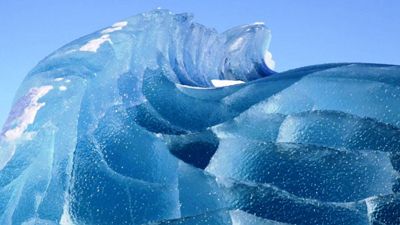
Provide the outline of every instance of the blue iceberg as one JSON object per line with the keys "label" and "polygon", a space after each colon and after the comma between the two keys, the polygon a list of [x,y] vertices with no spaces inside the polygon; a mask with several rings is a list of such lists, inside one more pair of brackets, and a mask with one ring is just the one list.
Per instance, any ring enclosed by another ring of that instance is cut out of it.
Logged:
{"label": "blue iceberg", "polygon": [[261,23],[237,27],[221,33],[194,22],[190,14],[174,14],[165,10],[157,10],[132,17],[65,45],[40,62],[26,77],[16,95],[14,103],[0,136],[0,224],[70,225],[153,224],[277,225],[282,224],[313,225],[335,225],[400,224],[400,66],[391,65],[344,63],[311,66],[278,73],[274,71],[274,62],[269,51],[270,31]]}

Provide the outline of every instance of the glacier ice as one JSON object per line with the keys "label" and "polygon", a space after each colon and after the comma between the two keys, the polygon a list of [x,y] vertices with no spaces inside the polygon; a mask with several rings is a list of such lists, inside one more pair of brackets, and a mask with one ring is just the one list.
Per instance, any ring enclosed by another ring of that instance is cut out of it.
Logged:
{"label": "glacier ice", "polygon": [[269,51],[270,31],[261,23],[237,27],[221,33],[198,24],[187,14],[174,14],[166,10],[157,10],[132,17],[67,44],[44,59],[28,74],[18,91],[12,108],[0,136],[0,224],[97,224],[218,224],[222,225],[257,224],[339,225],[400,224],[400,66],[375,64],[342,63],[311,66],[278,73],[273,71],[275,64]]}

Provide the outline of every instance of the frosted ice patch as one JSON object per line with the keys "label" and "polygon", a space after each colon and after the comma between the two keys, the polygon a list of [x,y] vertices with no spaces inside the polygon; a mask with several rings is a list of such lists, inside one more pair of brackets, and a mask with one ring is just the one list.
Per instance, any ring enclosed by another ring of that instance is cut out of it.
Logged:
{"label": "frosted ice patch", "polygon": [[107,42],[112,43],[109,34],[104,34],[106,35],[102,35],[100,38],[94,39],[90,41],[79,49],[80,51],[93,52],[97,52],[98,48],[104,43]]}
{"label": "frosted ice patch", "polygon": [[102,34],[106,34],[111,33],[115,31],[121,30],[129,23],[126,21],[120,21],[122,22],[118,22],[112,25],[113,26],[102,31],[101,32]]}
{"label": "frosted ice patch", "polygon": [[275,62],[272,58],[272,56],[271,52],[267,51],[264,54],[264,61],[266,65],[267,65],[269,69],[274,70],[275,68]]}
{"label": "frosted ice patch", "polygon": [[230,47],[230,51],[234,51],[239,49],[243,46],[244,40],[244,38],[242,37],[238,38]]}
{"label": "frosted ice patch", "polygon": [[264,22],[258,21],[260,22],[254,22],[253,25],[265,25],[265,22]]}
{"label": "frosted ice patch", "polygon": [[365,199],[365,203],[367,208],[367,215],[370,221],[372,221],[372,217],[371,216],[374,211],[375,211],[377,206],[376,201],[378,197],[377,196],[373,196]]}
{"label": "frosted ice patch", "polygon": [[47,93],[53,89],[53,86],[41,86],[43,87],[36,88],[32,88],[29,92],[30,95],[32,95],[30,101],[29,105],[25,108],[21,116],[16,119],[18,121],[18,125],[15,127],[9,130],[4,133],[4,136],[7,141],[13,141],[21,137],[30,124],[34,123],[37,114],[40,109],[45,106],[45,103],[38,103],[39,99],[46,95]]}
{"label": "frosted ice patch", "polygon": [[66,91],[67,89],[67,87],[65,86],[60,86],[59,89],[61,91]]}
{"label": "frosted ice patch", "polygon": [[232,225],[288,225],[290,224],[282,223],[278,222],[261,218],[260,218],[256,216],[245,212],[241,210],[233,210],[229,212],[229,213],[231,217]]}
{"label": "frosted ice patch", "polygon": [[74,225],[73,221],[72,220],[71,215],[69,213],[68,204],[65,204],[63,208],[63,213],[60,220],[60,225]]}
{"label": "frosted ice patch", "polygon": [[245,82],[238,80],[221,80],[215,79],[211,80],[211,82],[214,87],[222,87],[234,85],[245,83]]}
{"label": "frosted ice patch", "polygon": [[64,80],[64,78],[55,78],[54,81],[59,82]]}
{"label": "frosted ice patch", "polygon": [[22,223],[21,225],[34,225],[43,224],[50,225],[54,225],[53,221],[41,219],[36,217],[35,217],[31,219]]}
{"label": "frosted ice patch", "polygon": [[16,148],[16,144],[7,146],[8,148],[0,146],[0,171],[3,170],[3,169],[12,158],[14,156]]}
{"label": "frosted ice patch", "polygon": [[117,22],[112,25],[112,27],[124,27],[129,23],[126,21],[119,21],[121,22]]}

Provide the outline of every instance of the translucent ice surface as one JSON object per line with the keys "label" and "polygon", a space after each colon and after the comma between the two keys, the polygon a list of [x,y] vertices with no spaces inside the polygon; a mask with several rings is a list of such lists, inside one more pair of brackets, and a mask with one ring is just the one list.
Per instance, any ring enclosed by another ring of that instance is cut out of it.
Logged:
{"label": "translucent ice surface", "polygon": [[278,73],[273,71],[275,63],[269,50],[270,31],[261,23],[237,27],[221,33],[198,24],[187,14],[174,14],[165,10],[157,10],[129,18],[67,44],[44,59],[28,74],[16,95],[14,103],[0,136],[0,224],[75,225],[171,224],[192,225],[210,224],[221,225],[382,225],[400,225],[400,66],[390,65],[343,63],[311,66]]}

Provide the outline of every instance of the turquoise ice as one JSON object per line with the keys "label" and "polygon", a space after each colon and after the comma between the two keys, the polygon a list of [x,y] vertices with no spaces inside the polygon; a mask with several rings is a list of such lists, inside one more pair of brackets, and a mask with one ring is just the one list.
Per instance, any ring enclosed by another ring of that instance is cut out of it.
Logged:
{"label": "turquoise ice", "polygon": [[336,224],[400,224],[400,186],[399,182],[400,160],[400,67],[393,65],[342,63],[311,66],[278,73],[273,71],[275,63],[268,49],[271,35],[264,24],[258,23],[237,27],[221,33],[194,22],[189,14],[174,14],[165,10],[157,10],[129,18],[67,44],[44,59],[27,75],[16,95],[14,104],[0,136],[0,224],[41,224],[86,225],[117,224],[233,224]]}

